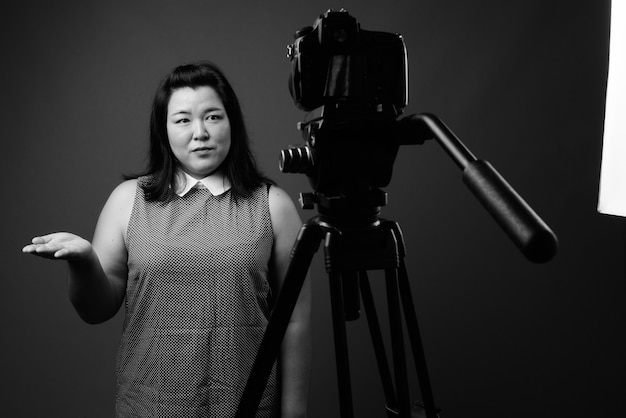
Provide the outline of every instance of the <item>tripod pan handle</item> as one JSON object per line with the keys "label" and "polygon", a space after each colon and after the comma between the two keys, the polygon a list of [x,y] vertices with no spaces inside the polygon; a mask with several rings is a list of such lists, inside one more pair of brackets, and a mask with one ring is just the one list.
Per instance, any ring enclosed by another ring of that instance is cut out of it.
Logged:
{"label": "tripod pan handle", "polygon": [[463,172],[463,181],[476,197],[513,241],[526,257],[530,261],[537,263],[546,262],[553,258],[556,253],[558,244],[557,237],[549,227],[495,169],[492,165],[485,161],[476,160],[468,163]]}

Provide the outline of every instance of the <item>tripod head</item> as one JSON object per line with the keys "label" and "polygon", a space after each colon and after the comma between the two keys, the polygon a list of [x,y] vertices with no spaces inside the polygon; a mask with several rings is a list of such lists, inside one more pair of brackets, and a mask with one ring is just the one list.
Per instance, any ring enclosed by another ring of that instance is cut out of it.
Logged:
{"label": "tripod head", "polygon": [[320,214],[337,220],[369,223],[382,206],[386,205],[386,195],[381,189],[389,184],[392,176],[393,166],[400,144],[394,140],[394,131],[396,127],[396,112],[393,108],[380,111],[362,111],[349,104],[324,105],[320,110],[320,116],[314,117],[311,121],[298,124],[305,138],[306,146],[296,147],[281,151],[280,165],[281,171],[287,173],[302,173],[307,175],[315,193],[302,194],[302,203],[304,208],[312,208],[316,203]]}
{"label": "tripod head", "polygon": [[420,144],[429,139],[436,139],[463,172],[463,180],[473,193],[530,261],[543,262],[550,260],[557,251],[557,237],[546,224],[497,172],[488,162],[478,160],[437,116],[426,113],[401,117],[403,108],[408,104],[407,54],[402,35],[362,30],[356,19],[343,9],[337,12],[329,10],[315,21],[314,25],[296,32],[294,43],[287,47],[292,66],[289,89],[297,107],[308,112],[304,122],[298,124],[306,145],[281,150],[279,165],[282,172],[306,174],[314,192],[301,194],[302,207],[309,210],[316,206],[321,217],[336,225],[352,227],[365,227],[377,224],[381,207],[387,204],[386,193],[380,189],[390,184],[395,159],[400,145]]}

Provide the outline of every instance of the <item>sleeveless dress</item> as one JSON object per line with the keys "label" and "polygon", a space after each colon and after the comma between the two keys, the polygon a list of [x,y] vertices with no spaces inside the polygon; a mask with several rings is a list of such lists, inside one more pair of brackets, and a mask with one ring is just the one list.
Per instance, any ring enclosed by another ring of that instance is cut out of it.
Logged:
{"label": "sleeveless dress", "polygon": [[[164,202],[146,202],[141,184],[150,180],[144,177],[139,179],[132,213],[127,230],[128,270],[125,319],[117,360],[117,378],[116,413],[118,418],[137,417],[229,417],[234,416],[267,324],[271,305],[271,292],[268,280],[268,268],[273,242],[273,234],[269,212],[267,185],[254,189],[249,197],[235,200],[230,190],[214,197],[207,189],[193,188],[182,197],[176,195]],[[262,418],[279,416],[278,380],[275,365],[268,382],[256,416]]]}

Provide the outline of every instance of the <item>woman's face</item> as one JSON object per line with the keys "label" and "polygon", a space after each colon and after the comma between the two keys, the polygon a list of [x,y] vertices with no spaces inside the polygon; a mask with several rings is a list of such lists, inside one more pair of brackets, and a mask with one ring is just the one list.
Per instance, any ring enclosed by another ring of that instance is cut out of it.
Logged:
{"label": "woman's face", "polygon": [[167,115],[167,132],[170,146],[174,155],[180,163],[183,170],[193,177],[199,179],[207,176],[219,169],[222,163],[227,157],[231,143],[231,133],[229,120],[220,97],[212,87],[204,86],[194,89],[185,87],[173,91],[168,104]]}

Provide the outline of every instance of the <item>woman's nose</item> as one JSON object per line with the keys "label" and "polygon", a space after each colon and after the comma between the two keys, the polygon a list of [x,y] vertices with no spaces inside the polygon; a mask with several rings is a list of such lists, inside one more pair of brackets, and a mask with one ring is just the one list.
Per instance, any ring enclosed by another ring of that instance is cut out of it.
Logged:
{"label": "woman's nose", "polygon": [[208,139],[209,135],[208,130],[207,130],[205,125],[202,120],[198,120],[194,122],[193,129],[193,139],[196,140],[201,140]]}

